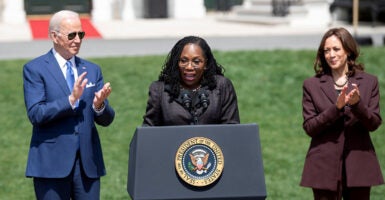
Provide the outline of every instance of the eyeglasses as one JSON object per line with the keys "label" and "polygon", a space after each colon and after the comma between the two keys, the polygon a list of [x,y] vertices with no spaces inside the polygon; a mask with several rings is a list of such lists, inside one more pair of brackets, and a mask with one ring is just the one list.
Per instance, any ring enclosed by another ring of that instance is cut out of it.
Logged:
{"label": "eyeglasses", "polygon": [[84,31],[81,31],[77,32],[72,32],[68,34],[64,34],[62,33],[60,34],[67,35],[68,40],[72,40],[75,39],[76,35],[78,35],[80,39],[83,39],[85,35],[85,32]]}
{"label": "eyeglasses", "polygon": [[200,59],[189,60],[187,59],[180,59],[179,62],[179,67],[184,68],[185,68],[190,65],[191,62],[191,66],[195,69],[201,68],[203,65],[204,61]]}

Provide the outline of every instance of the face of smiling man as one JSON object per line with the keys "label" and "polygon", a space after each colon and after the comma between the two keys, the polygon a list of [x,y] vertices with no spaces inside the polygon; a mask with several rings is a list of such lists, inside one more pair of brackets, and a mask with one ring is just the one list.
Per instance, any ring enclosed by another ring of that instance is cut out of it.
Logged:
{"label": "face of smiling man", "polygon": [[[52,39],[54,43],[54,47],[55,49],[63,58],[68,59],[79,53],[80,48],[81,46],[82,40],[79,35],[79,32],[83,32],[80,19],[76,17],[68,17],[70,18],[66,18],[60,22],[60,29],[55,31],[51,32]],[[67,36],[72,33],[74,33],[77,35],[73,38],[71,39]]]}
{"label": "face of smiling man", "polygon": [[200,46],[196,44],[188,43],[190,44],[185,45],[181,54],[179,61],[179,70],[182,81],[182,85],[184,88],[192,90],[198,88],[200,85],[201,79],[202,79],[205,68],[206,63],[205,58],[203,54],[203,52]]}

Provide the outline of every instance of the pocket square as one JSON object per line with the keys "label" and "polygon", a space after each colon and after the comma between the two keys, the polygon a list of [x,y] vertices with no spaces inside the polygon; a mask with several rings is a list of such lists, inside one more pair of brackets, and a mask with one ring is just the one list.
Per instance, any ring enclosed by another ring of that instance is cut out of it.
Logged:
{"label": "pocket square", "polygon": [[91,82],[90,82],[86,84],[86,88],[93,87],[95,86],[95,84]]}

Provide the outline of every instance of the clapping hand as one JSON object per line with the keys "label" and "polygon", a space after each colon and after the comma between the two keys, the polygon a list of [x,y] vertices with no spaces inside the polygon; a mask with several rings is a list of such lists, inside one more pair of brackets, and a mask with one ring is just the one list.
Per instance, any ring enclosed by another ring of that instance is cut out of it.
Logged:
{"label": "clapping hand", "polygon": [[108,98],[112,91],[112,89],[109,82],[105,83],[102,89],[101,89],[97,92],[95,92],[95,96],[93,102],[95,108],[101,108],[104,101],[104,100]]}
{"label": "clapping hand", "polygon": [[353,88],[353,90],[349,92],[349,94],[347,96],[348,105],[353,105],[357,104],[360,100],[360,94],[357,84],[352,84]]}
{"label": "clapping hand", "polygon": [[352,84],[353,88],[348,94],[346,94],[348,87],[347,85],[343,87],[343,88],[337,99],[337,101],[336,105],[338,109],[342,109],[345,105],[353,105],[357,104],[360,100],[360,93],[357,84]]}
{"label": "clapping hand", "polygon": [[87,77],[86,79],[85,77],[87,73],[88,72],[83,72],[78,78],[75,82],[74,85],[72,92],[69,98],[71,105],[74,105],[76,101],[80,98],[83,93],[85,87],[88,81]]}

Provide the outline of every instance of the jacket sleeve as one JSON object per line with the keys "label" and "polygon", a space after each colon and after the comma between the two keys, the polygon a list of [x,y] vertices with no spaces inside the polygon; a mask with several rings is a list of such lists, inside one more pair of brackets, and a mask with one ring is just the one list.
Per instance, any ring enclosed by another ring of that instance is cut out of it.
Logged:
{"label": "jacket sleeve", "polygon": [[380,97],[378,81],[376,77],[372,77],[374,78],[368,78],[367,85],[371,87],[369,88],[364,88],[365,92],[360,90],[360,96],[361,100],[355,105],[351,107],[351,111],[366,128],[370,131],[374,131],[381,125],[382,121],[382,119],[380,113],[380,108],[379,103]]}
{"label": "jacket sleeve", "polygon": [[[335,121],[342,117],[344,113],[343,109],[341,110],[337,109],[336,104],[331,104],[323,109],[316,107],[317,100],[322,101],[317,95],[320,91],[316,88],[314,88],[314,82],[310,82],[309,80],[305,80],[303,86],[303,98],[302,102],[303,116],[304,121],[303,122],[303,128],[307,134],[311,137],[316,136],[325,130],[331,128],[334,124]],[[324,103],[326,102],[321,102]]]}
{"label": "jacket sleeve", "polygon": [[238,108],[237,97],[234,87],[232,83],[229,79],[225,78],[224,81],[223,85],[221,86],[223,90],[222,98],[223,98],[222,104],[221,119],[221,123],[224,124],[239,124],[240,122],[239,112]]}
{"label": "jacket sleeve", "polygon": [[161,86],[160,82],[154,82],[149,86],[148,98],[145,115],[143,117],[143,121],[142,125],[145,126],[158,126],[162,125],[162,120],[161,97],[164,89]]}
{"label": "jacket sleeve", "polygon": [[26,107],[27,113],[29,119],[33,125],[40,125],[48,123],[65,117],[77,115],[72,109],[67,96],[58,91],[61,91],[58,87],[52,88],[56,86],[52,84],[49,86],[54,93],[55,99],[48,97],[47,90],[47,82],[56,81],[54,80],[48,79],[52,77],[43,74],[41,67],[45,63],[34,61],[37,63],[27,63],[23,68],[23,79],[24,99]]}
{"label": "jacket sleeve", "polygon": [[107,126],[111,124],[112,123],[115,116],[115,112],[111,106],[109,104],[108,100],[105,100],[105,108],[101,114],[100,115],[96,115],[95,113],[95,123],[102,126]]}
{"label": "jacket sleeve", "polygon": [[[115,112],[109,103],[108,99],[107,99],[104,101],[105,107],[102,113],[98,114],[97,115],[95,111],[94,113],[94,117],[95,123],[102,126],[106,126],[110,125],[113,121],[115,116]],[[96,84],[98,89],[95,91],[97,91],[103,88],[104,84],[104,80],[101,69],[98,65],[96,68],[97,80],[97,84]],[[93,101],[94,95],[90,102],[93,103]]]}

